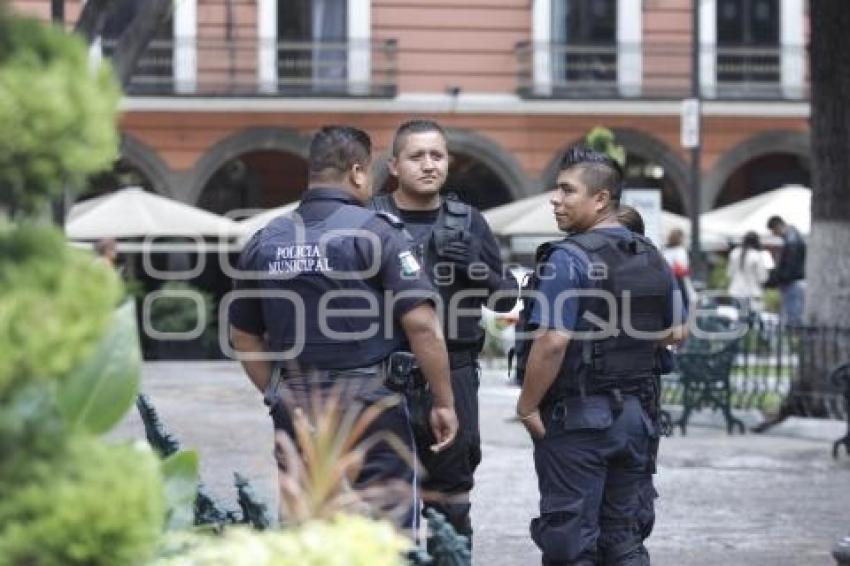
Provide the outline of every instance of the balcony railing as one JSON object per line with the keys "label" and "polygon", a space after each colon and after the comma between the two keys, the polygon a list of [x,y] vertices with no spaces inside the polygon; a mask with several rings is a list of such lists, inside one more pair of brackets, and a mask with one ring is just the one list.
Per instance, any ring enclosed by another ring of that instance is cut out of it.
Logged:
{"label": "balcony railing", "polygon": [[[641,45],[586,45],[540,44],[522,42],[516,45],[518,68],[518,94],[530,98],[593,98],[680,99],[691,95],[691,50],[688,44],[661,44],[647,42]],[[803,100],[808,98],[808,72],[805,48],[801,46],[747,47],[702,46],[699,56],[699,71],[702,97],[708,99],[737,100]]]}
{"label": "balcony railing", "polygon": [[[308,42],[283,42],[243,39],[176,38],[152,41],[142,55],[126,91],[131,95],[276,96],[330,96],[391,97],[396,95],[397,49],[395,40],[378,41]],[[103,54],[108,57],[114,47],[104,43]]]}

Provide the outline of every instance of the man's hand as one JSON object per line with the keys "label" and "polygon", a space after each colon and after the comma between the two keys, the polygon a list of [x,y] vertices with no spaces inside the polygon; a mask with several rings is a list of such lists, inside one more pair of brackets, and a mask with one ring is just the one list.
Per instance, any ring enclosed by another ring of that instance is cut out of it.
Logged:
{"label": "man's hand", "polygon": [[480,240],[475,239],[469,231],[458,231],[458,236],[437,249],[440,257],[451,261],[462,267],[467,268],[472,264],[478,262],[480,258],[481,245]]}
{"label": "man's hand", "polygon": [[539,411],[535,410],[531,414],[524,416],[518,416],[519,421],[521,422],[528,432],[531,437],[538,440],[542,439],[545,435],[546,431]]}
{"label": "man's hand", "polygon": [[454,441],[458,431],[458,420],[454,408],[450,407],[433,406],[429,418],[432,432],[437,442],[429,448],[436,453],[441,451],[447,447]]}

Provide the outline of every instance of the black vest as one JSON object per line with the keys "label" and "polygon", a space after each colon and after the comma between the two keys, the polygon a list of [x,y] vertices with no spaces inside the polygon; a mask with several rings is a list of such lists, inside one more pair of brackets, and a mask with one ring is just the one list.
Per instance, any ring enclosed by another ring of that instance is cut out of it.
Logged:
{"label": "black vest", "polygon": [[[260,280],[262,287],[283,296],[263,298],[263,309],[270,347],[276,352],[287,351],[301,344],[300,351],[294,358],[302,368],[331,369],[348,369],[373,365],[385,359],[403,343],[404,335],[400,327],[387,312],[383,289],[379,288],[374,276],[364,272],[370,268],[369,261],[363,262],[362,248],[366,237],[352,238],[352,230],[368,231],[365,227],[376,218],[376,212],[357,206],[343,204],[324,220],[298,226],[292,217],[280,217],[263,229],[255,265],[269,274]],[[341,313],[342,309],[357,309],[362,312],[376,306],[374,317],[354,317]],[[380,249],[372,249],[372,264],[380,263]],[[323,300],[327,316],[321,317]]]}
{"label": "black vest", "polygon": [[[556,248],[580,248],[589,259],[588,280],[608,298],[580,296],[577,328],[569,344],[556,380],[545,396],[543,405],[564,397],[608,392],[617,389],[625,393],[638,392],[657,372],[657,352],[659,336],[650,336],[641,333],[660,333],[666,328],[665,319],[671,308],[669,271],[662,256],[648,239],[634,234],[624,238],[601,231],[592,231],[570,236],[561,241],[544,244],[538,250],[538,263],[546,261]],[[528,347],[519,353],[518,368],[524,370]],[[590,320],[604,321],[596,324]]]}
{"label": "black vest", "polygon": [[[483,331],[480,326],[480,315],[458,317],[456,326],[457,330],[453,336],[448,327],[449,317],[456,317],[458,310],[474,310],[486,303],[486,294],[482,292],[481,297],[465,297],[458,302],[458,308],[452,313],[450,308],[452,296],[470,287],[467,276],[455,268],[453,276],[447,271],[438,269],[448,261],[440,258],[440,249],[455,240],[462,231],[470,231],[472,220],[472,211],[469,205],[460,201],[452,194],[443,199],[437,219],[432,228],[421,240],[416,240],[408,234],[414,245],[412,246],[420,262],[424,267],[429,278],[440,294],[443,301],[444,311],[440,314],[443,321],[447,345],[450,350],[461,350],[468,349],[479,351],[483,341]],[[390,194],[382,194],[373,198],[370,203],[371,208],[398,216],[402,215]]]}

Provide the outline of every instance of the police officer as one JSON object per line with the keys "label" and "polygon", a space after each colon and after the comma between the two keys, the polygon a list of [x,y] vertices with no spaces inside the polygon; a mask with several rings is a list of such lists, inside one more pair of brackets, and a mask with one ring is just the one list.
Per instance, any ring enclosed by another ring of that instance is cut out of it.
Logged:
{"label": "police officer", "polygon": [[[479,370],[477,358],[483,344],[484,334],[480,324],[481,306],[492,297],[495,310],[510,310],[517,297],[517,283],[511,275],[504,276],[498,245],[486,222],[478,210],[454,198],[441,197],[440,191],[447,179],[449,160],[444,130],[435,121],[413,120],[402,124],[395,133],[388,167],[390,174],[398,180],[398,188],[394,193],[375,196],[371,204],[373,208],[390,212],[399,216],[413,239],[418,258],[441,295],[443,323],[449,351],[455,406],[460,424],[457,442],[445,451],[436,453],[420,449],[419,456],[425,470],[423,475],[424,511],[431,507],[442,513],[459,533],[471,538],[472,531],[469,494],[473,486],[473,474],[481,459],[478,402]],[[427,429],[423,438],[419,445],[428,444]]]}
{"label": "police officer", "polygon": [[649,557],[642,542],[647,526],[647,498],[655,494],[647,488],[647,471],[652,465],[651,443],[657,432],[648,414],[647,388],[652,388],[657,369],[657,345],[678,341],[685,332],[678,315],[682,300],[667,264],[649,241],[619,225],[616,216],[621,190],[620,166],[601,153],[577,147],[563,157],[551,201],[558,227],[571,235],[538,251],[539,284],[527,320],[535,332],[528,356],[522,390],[517,403],[517,415],[532,437],[540,495],[540,516],[531,522],[531,536],[543,552],[543,565],[649,565]]}
{"label": "police officer", "polygon": [[[448,357],[433,303],[433,288],[409,248],[398,219],[363,207],[371,194],[371,142],[367,134],[353,127],[327,126],[315,133],[309,148],[309,187],[294,215],[278,217],[257,233],[245,247],[239,260],[240,274],[229,310],[231,340],[251,381],[269,399],[275,428],[293,434],[292,416],[286,408],[307,407],[317,391],[322,395],[341,394],[343,403],[364,409],[395,394],[385,386],[386,361],[405,341],[415,354],[435,399],[429,418],[436,452],[451,444],[456,434],[457,423],[449,377]],[[391,432],[412,450],[406,459],[388,442],[379,442],[367,452],[364,464],[355,483],[355,489],[404,480],[415,494],[415,480],[410,464],[413,446],[407,407],[403,401],[383,411],[363,435]],[[407,517],[414,520],[414,502],[409,500]]]}

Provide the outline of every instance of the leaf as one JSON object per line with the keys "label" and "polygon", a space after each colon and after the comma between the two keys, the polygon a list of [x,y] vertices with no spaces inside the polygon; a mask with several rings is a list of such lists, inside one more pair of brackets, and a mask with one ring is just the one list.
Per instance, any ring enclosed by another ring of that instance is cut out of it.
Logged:
{"label": "leaf", "polygon": [[58,395],[58,406],[70,428],[97,434],[105,433],[118,423],[134,402],[138,391],[141,369],[141,360],[134,304],[132,300],[128,300],[116,310],[108,330],[89,358],[71,373],[61,385]]}
{"label": "leaf", "polygon": [[188,529],[194,524],[194,505],[198,489],[198,472],[199,460],[197,452],[184,450],[175,453],[162,461],[162,472],[165,485],[165,490],[167,509],[166,530]]}

